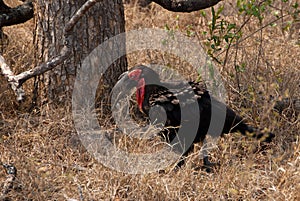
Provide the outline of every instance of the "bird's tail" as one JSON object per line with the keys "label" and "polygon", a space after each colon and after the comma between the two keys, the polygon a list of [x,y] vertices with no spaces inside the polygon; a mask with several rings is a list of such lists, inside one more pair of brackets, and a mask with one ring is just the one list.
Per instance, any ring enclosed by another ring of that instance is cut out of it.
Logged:
{"label": "bird's tail", "polygon": [[227,107],[227,110],[225,123],[223,132],[225,133],[234,132],[239,132],[243,135],[263,142],[271,142],[272,140],[275,136],[272,132],[268,131],[268,129],[259,129],[251,127],[251,126],[244,122],[244,120],[232,110],[231,109]]}
{"label": "bird's tail", "polygon": [[266,142],[270,143],[275,136],[274,134],[267,129],[255,129],[251,127],[250,127],[252,132],[248,132],[246,131],[244,135],[248,137],[256,139],[262,142]]}
{"label": "bird's tail", "polygon": [[276,101],[275,106],[274,104],[274,109],[278,111],[280,113],[281,113],[285,110],[289,108],[290,108],[296,112],[300,113],[300,99],[295,99],[285,98],[279,101]]}

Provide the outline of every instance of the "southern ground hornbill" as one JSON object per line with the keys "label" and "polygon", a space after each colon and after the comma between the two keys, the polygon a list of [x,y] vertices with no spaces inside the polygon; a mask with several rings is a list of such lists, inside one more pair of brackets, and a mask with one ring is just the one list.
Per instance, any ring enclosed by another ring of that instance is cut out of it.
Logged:
{"label": "southern ground hornbill", "polygon": [[[226,105],[218,101],[211,95],[202,82],[187,82],[185,85],[182,81],[176,82],[162,82],[159,76],[155,71],[148,67],[143,65],[139,65],[124,73],[120,78],[117,85],[129,88],[136,87],[136,100],[139,110],[153,123],[164,123],[164,129],[159,133],[166,141],[172,145],[178,144],[178,140],[174,140],[178,136],[178,132],[184,122],[186,126],[194,127],[195,134],[188,133],[189,129],[186,129],[179,139],[179,142],[188,141],[187,138],[192,138],[190,146],[181,150],[183,158],[176,166],[180,166],[184,163],[184,159],[194,147],[194,144],[200,142],[204,142],[205,139],[210,127],[212,114],[212,102],[214,102],[218,109],[224,107],[224,121],[221,121],[222,125],[219,135],[237,131],[244,135],[252,137],[262,141],[270,142],[274,135],[274,134],[267,132],[262,132],[257,129],[253,128],[245,123],[242,118]],[[206,154],[204,157],[204,166],[210,166],[211,165]],[[154,116],[150,111],[154,108],[156,108]],[[188,117],[183,117],[183,113],[188,114]],[[197,122],[193,122],[195,118]],[[193,105],[193,102],[198,105]],[[191,124],[185,122],[192,122]],[[214,135],[212,132],[210,135]]]}

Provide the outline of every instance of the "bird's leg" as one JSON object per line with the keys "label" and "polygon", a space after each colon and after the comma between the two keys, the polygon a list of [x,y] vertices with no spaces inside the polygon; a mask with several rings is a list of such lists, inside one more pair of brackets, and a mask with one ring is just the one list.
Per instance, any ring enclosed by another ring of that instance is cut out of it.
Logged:
{"label": "bird's leg", "polygon": [[182,155],[179,162],[176,164],[176,169],[178,169],[182,167],[185,163],[185,160],[186,158],[189,154],[190,153],[194,150],[194,144],[192,144],[184,153],[183,155],[182,153]]}
{"label": "bird's leg", "polygon": [[215,163],[211,163],[209,160],[209,156],[207,150],[207,144],[206,140],[204,140],[203,145],[201,149],[203,160],[203,165],[204,163],[203,167],[206,171],[207,172],[209,173],[212,172],[212,166],[213,168],[216,164]]}
{"label": "bird's leg", "polygon": [[211,163],[209,160],[209,157],[207,156],[206,155],[203,159],[204,166],[203,167],[205,168],[206,172],[210,173],[211,171],[212,173],[212,167],[216,166],[215,165],[215,163]]}
{"label": "bird's leg", "polygon": [[182,156],[180,160],[176,165],[176,169],[178,169],[182,167],[185,163],[185,158],[183,157]]}

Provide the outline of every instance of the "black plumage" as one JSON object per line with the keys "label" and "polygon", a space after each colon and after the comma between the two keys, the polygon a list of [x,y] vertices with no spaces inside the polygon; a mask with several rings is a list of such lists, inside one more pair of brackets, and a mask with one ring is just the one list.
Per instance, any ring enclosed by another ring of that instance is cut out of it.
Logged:
{"label": "black plumage", "polygon": [[[186,133],[177,140],[178,135],[178,131],[182,126],[182,122],[192,122],[190,124],[186,123],[186,126],[196,126],[196,134],[192,141],[191,146],[182,152],[184,157],[193,149],[195,143],[203,142],[210,128],[212,112],[212,106],[217,112],[223,108],[226,113],[225,116],[224,125],[220,130],[222,134],[239,131],[243,136],[250,132],[252,137],[269,142],[275,135],[271,133],[262,133],[246,124],[243,119],[230,108],[217,100],[211,95],[204,84],[200,82],[188,82],[188,84],[181,82],[162,82],[155,71],[145,66],[141,65],[136,67],[125,73],[121,79],[122,82],[128,82],[132,86],[136,86],[137,90],[136,94],[138,107],[153,123],[164,123],[164,128],[160,135],[164,137],[169,143],[173,142],[175,145],[178,141],[183,141],[189,137],[190,133]],[[204,157],[204,165],[210,165],[207,157]],[[178,164],[179,167],[185,162],[182,160]],[[196,116],[200,116],[196,123],[191,121],[196,121]],[[188,115],[183,117],[183,112]],[[194,107],[196,103],[198,107]]]}

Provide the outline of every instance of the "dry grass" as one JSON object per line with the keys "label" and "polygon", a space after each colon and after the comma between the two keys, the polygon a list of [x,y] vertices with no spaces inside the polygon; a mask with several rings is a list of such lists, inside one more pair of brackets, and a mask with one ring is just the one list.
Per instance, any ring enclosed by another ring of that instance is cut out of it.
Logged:
{"label": "dry grass", "polygon": [[[18,171],[17,178],[12,189],[7,196],[7,200],[65,200],[70,197],[79,200],[81,194],[85,200],[300,200],[300,143],[299,132],[300,128],[299,115],[287,111],[280,115],[271,109],[275,102],[266,97],[272,95],[275,100],[286,97],[299,97],[300,77],[300,68],[299,24],[284,33],[281,29],[287,19],[276,26],[263,29],[262,34],[258,32],[239,44],[238,58],[235,58],[236,47],[232,47],[229,52],[226,65],[218,66],[225,82],[229,98],[228,102],[235,110],[240,112],[252,124],[269,129],[276,134],[275,140],[269,145],[265,146],[236,134],[229,135],[219,140],[218,147],[212,151],[212,161],[220,164],[213,173],[208,174],[193,167],[202,165],[196,154],[188,158],[186,166],[177,171],[170,170],[163,174],[157,173],[142,175],[130,175],[116,172],[103,166],[84,150],[75,136],[70,104],[62,107],[51,104],[43,106],[38,114],[28,113],[15,102],[15,98],[3,77],[0,77],[0,163],[13,163]],[[199,12],[184,14],[172,13],[164,10],[156,5],[152,5],[148,8],[141,9],[129,3],[126,7],[127,30],[145,27],[154,27],[163,28],[167,23],[169,27],[185,32],[189,24],[201,43],[207,39],[200,33],[206,30],[209,20],[202,17]],[[4,57],[17,73],[32,66],[33,47],[31,46],[33,21],[25,24],[7,28],[3,31],[9,35],[9,43],[4,52]],[[173,58],[167,55],[150,52],[129,56],[129,62],[130,66],[140,63],[147,63],[155,59],[163,64],[168,64]],[[240,25],[243,21],[243,17],[237,15],[234,7],[230,6],[230,2],[224,2],[226,18]],[[256,20],[252,19],[244,28],[244,36],[249,35],[260,28]],[[240,89],[237,84],[234,63],[245,63],[246,67],[244,72],[239,73]],[[2,185],[6,177],[4,169],[0,167],[0,185]],[[225,59],[225,53],[218,55],[219,59]],[[265,18],[266,23],[272,19],[271,15]],[[25,87],[29,92],[31,86],[29,82]],[[181,73],[190,74],[182,67]],[[10,0],[11,5],[15,5],[15,1]],[[209,8],[206,11],[209,17]],[[144,150],[138,147],[137,150]]]}

